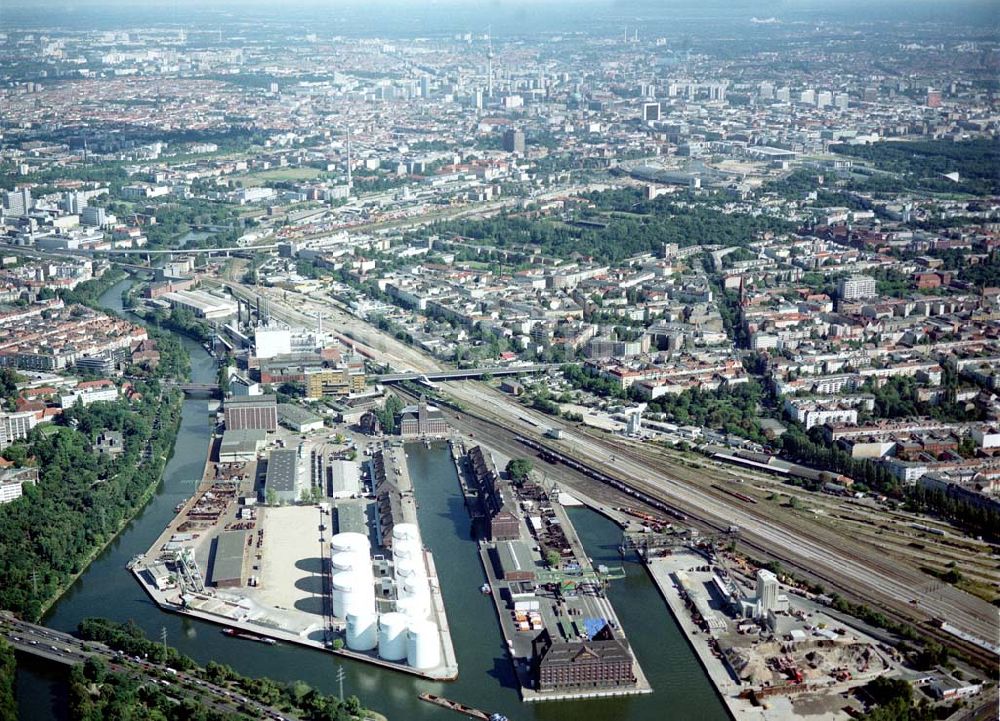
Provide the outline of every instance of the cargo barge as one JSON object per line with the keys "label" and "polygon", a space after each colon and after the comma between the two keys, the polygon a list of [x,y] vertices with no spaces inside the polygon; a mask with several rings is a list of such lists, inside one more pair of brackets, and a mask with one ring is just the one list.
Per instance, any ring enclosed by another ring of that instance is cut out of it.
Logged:
{"label": "cargo barge", "polygon": [[226,628],[222,630],[223,634],[231,637],[258,642],[268,645],[275,645],[276,641],[272,638],[260,636],[247,632],[238,630],[233,628]]}
{"label": "cargo barge", "polygon": [[420,693],[418,697],[422,700],[444,708],[449,709],[473,718],[479,719],[482,721],[508,721],[507,717],[499,713],[489,713],[440,696],[424,692],[426,693]]}

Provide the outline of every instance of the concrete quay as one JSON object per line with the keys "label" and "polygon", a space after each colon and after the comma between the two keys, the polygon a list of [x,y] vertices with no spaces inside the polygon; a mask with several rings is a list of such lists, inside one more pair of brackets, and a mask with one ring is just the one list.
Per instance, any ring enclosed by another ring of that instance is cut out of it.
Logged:
{"label": "concrete quay", "polygon": [[708,636],[699,630],[691,618],[677,588],[670,576],[671,570],[659,558],[646,561],[646,568],[667,604],[674,618],[711,681],[732,718],[741,721],[745,719],[767,719],[760,708],[755,708],[749,701],[738,698],[738,686],[722,660],[714,657],[708,643]]}
{"label": "concrete quay", "polygon": [[[739,698],[739,694],[744,690],[724,661],[713,654],[709,644],[711,636],[696,626],[671,576],[675,569],[670,557],[649,559],[645,566],[673,615],[731,717],[736,721],[794,721],[802,716],[794,709],[793,697],[777,695],[768,697],[765,705],[757,706],[748,699]],[[839,708],[844,704],[835,704],[832,708],[821,709],[817,708],[808,716],[816,721],[831,721],[847,717]],[[834,694],[850,690],[852,683],[832,684],[814,690]],[[692,561],[704,561],[693,556]]]}
{"label": "concrete quay", "polygon": [[[268,605],[259,595],[259,589],[250,589],[258,594],[241,594],[238,589],[224,589],[206,588],[202,591],[172,587],[160,590],[146,573],[148,567],[159,559],[164,547],[178,531],[189,511],[203,494],[212,488],[216,466],[211,448],[218,440],[210,440],[210,450],[202,475],[192,496],[185,501],[181,509],[143,555],[136,556],[128,568],[150,598],[163,610],[263,637],[331,653],[433,681],[448,681],[457,678],[458,668],[438,578],[432,554],[426,550],[424,556],[431,594],[431,614],[441,633],[442,663],[435,668],[419,670],[405,664],[382,659],[374,652],[360,652],[345,648],[333,648],[331,644],[331,627],[318,621],[304,625],[288,607]],[[215,525],[197,530],[195,537],[182,543],[203,558],[207,558],[207,542],[231,520],[234,512],[231,506],[226,508]],[[395,462],[401,473],[394,478],[403,490],[412,490],[402,448],[397,448]],[[415,503],[410,492],[404,501],[404,517],[409,522],[416,523]],[[241,491],[253,492],[254,464],[248,465],[249,480],[241,484]],[[267,526],[267,514],[262,514],[257,521],[263,528]],[[244,564],[249,565],[253,562],[247,557]],[[388,453],[387,462],[395,454]]]}
{"label": "concrete quay", "polygon": [[[435,671],[437,680],[454,680],[458,675],[458,666],[441,588],[432,553],[427,549],[425,544],[423,556],[430,589],[431,603],[430,613],[439,630],[442,653],[442,664]],[[404,521],[419,526],[415,499],[413,495],[413,482],[406,460],[405,445],[388,450],[385,456],[387,472],[393,473],[392,469],[398,469],[399,473],[394,475],[395,484],[403,494],[402,510]]]}
{"label": "concrete quay", "polygon": [[[150,597],[162,610],[260,636],[329,653],[434,681],[447,681],[457,679],[457,673],[451,674],[437,670],[425,671],[415,669],[407,665],[381,659],[377,655],[354,651],[346,648],[335,649],[327,645],[325,641],[302,636],[294,632],[258,623],[251,619],[243,619],[186,607],[171,600],[164,594],[146,582],[142,576],[140,567],[136,566],[131,569],[133,574]],[[237,604],[220,599],[220,603]]]}
{"label": "concrete quay", "polygon": [[[490,589],[490,593],[504,640],[507,654],[515,672],[522,701],[528,703],[564,700],[605,698],[652,693],[652,689],[628,642],[611,602],[604,595],[585,591],[565,598],[548,592],[536,594],[543,625],[557,638],[564,624],[573,625],[573,619],[602,618],[606,620],[618,638],[624,642],[632,659],[635,683],[627,686],[587,689],[540,691],[534,688],[532,669],[532,640],[537,633],[524,633],[517,630],[512,613],[503,600],[503,594],[509,583],[498,579],[489,552],[496,546],[492,541],[480,540],[478,544],[480,561]],[[580,567],[581,575],[593,572],[591,563],[562,505],[553,498],[551,507]],[[452,454],[467,507],[471,515],[476,500],[474,492],[470,492],[459,443],[452,441]],[[522,539],[532,539],[527,518],[518,511]],[[541,570],[547,567],[535,545],[531,552],[536,569]]]}

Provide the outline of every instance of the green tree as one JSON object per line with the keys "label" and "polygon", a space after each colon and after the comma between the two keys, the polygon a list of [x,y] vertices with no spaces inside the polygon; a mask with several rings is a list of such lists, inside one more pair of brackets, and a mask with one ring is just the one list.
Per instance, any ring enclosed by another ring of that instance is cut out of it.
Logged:
{"label": "green tree", "polygon": [[506,471],[511,480],[519,484],[524,483],[528,478],[533,466],[531,460],[523,458],[511,459],[506,466]]}
{"label": "green tree", "polygon": [[383,407],[375,412],[384,433],[389,434],[395,433],[397,425],[396,421],[396,417],[404,406],[401,400],[394,394],[389,393],[386,398]]}
{"label": "green tree", "polygon": [[0,637],[0,721],[15,721],[18,717],[17,706],[15,694],[16,659],[13,649],[4,639]]}

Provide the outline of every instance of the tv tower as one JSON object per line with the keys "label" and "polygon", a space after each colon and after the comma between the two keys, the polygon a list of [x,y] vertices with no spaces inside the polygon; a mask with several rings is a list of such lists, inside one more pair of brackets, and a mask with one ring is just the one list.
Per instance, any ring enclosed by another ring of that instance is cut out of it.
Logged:
{"label": "tv tower", "polygon": [[492,44],[491,26],[489,26],[487,35],[488,43],[488,97],[493,98],[493,60],[494,56]]}

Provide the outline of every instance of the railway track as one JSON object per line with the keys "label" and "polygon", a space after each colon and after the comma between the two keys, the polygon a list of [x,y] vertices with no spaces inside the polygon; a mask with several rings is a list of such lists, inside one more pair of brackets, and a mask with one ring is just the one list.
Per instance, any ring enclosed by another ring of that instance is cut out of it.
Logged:
{"label": "railway track", "polygon": [[[725,532],[733,522],[665,494],[657,484],[633,478],[623,478],[616,468],[600,468],[568,454],[558,441],[542,440],[511,429],[507,420],[493,417],[481,407],[477,407],[470,415],[479,422],[478,432],[487,433],[491,446],[503,435],[508,455],[518,445],[533,451],[541,460],[556,463],[552,468],[562,467],[576,473],[575,484],[583,477],[589,481],[588,488],[580,488],[590,496],[613,505],[624,502],[637,503],[678,520],[687,520],[713,532]],[[869,594],[858,592],[858,580],[848,575],[825,570],[819,565],[807,563],[793,553],[788,553],[751,533],[741,533],[740,543],[760,558],[780,561],[792,570],[836,590],[843,596],[856,602],[877,603],[877,609],[893,620],[919,629],[921,634],[957,651],[974,663],[995,673],[996,656],[986,649],[947,632],[938,626],[934,616],[873,588]],[[832,542],[827,535],[797,528],[793,532],[820,554]],[[863,557],[865,565],[887,578],[896,577],[899,567],[868,553]],[[722,508],[734,502],[720,489],[713,493],[699,485],[699,491]],[[662,471],[662,463],[652,463],[645,457],[634,458],[634,453],[621,445],[613,445],[614,452]],[[771,519],[760,513],[751,513],[759,523],[771,523]],[[605,493],[595,493],[590,484],[604,489]],[[751,512],[750,504],[744,504],[743,513]],[[532,445],[523,443],[520,439],[528,439]]]}
{"label": "railway track", "polygon": [[[755,507],[707,487],[689,469],[650,456],[647,450],[630,449],[628,443],[614,443],[605,438],[583,433],[576,449],[557,441],[543,442],[579,464],[558,474],[572,486],[586,479],[586,484],[601,491],[587,494],[613,505],[627,499],[679,519],[683,516],[706,528],[721,531],[734,524],[742,527],[742,543],[768,558],[778,560],[843,592],[844,597],[879,602],[879,610],[900,620],[923,628],[925,633],[967,653],[968,658],[986,660],[987,667],[995,674],[995,654],[928,624],[929,618],[951,616],[956,610],[961,620],[950,620],[968,629],[989,627],[989,632],[978,631],[974,636],[995,638],[997,617],[986,619],[953,599],[941,602],[931,597],[919,616],[909,602],[915,589],[927,581],[915,569],[900,576],[900,566],[830,530],[819,532],[806,524],[768,517],[759,504]],[[566,425],[511,405],[511,401],[482,386],[465,388],[455,396],[473,406],[472,415],[487,430],[490,446],[506,436],[505,446],[518,446],[512,437],[519,434],[542,443],[538,427]],[[383,354],[394,348],[391,357],[410,361],[435,364],[414,350],[373,329],[363,338]],[[311,325],[309,317],[294,308],[284,307],[284,313],[289,321]],[[527,432],[510,430],[519,408],[531,429]],[[612,465],[596,454],[619,455],[619,461]],[[275,297],[271,303],[272,313],[284,304]],[[843,570],[821,569],[839,563]],[[659,475],[656,484],[647,479]],[[834,564],[830,556],[839,554]],[[843,552],[846,545],[853,555]],[[514,449],[504,451],[518,456]],[[605,477],[615,483],[602,482]]]}

